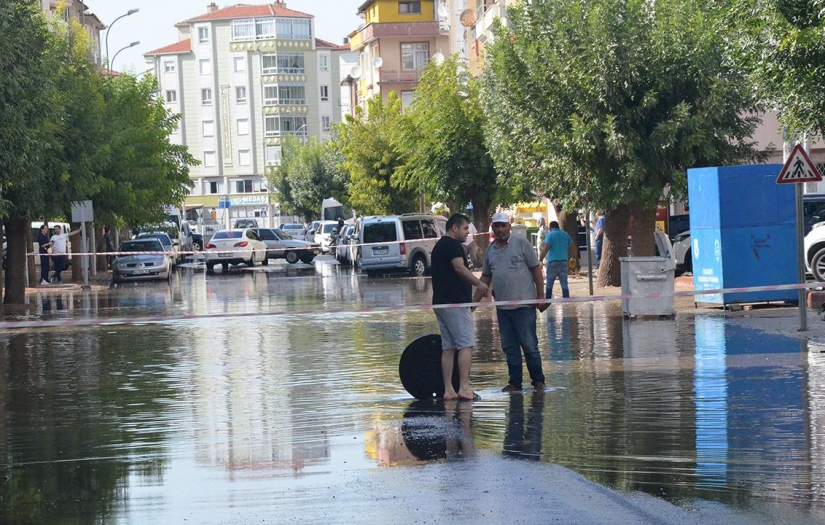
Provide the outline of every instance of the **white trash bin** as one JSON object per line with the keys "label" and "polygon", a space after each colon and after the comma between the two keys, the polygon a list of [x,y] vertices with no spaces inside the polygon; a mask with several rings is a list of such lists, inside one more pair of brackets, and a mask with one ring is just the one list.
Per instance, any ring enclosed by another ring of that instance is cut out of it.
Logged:
{"label": "white trash bin", "polygon": [[660,253],[666,257],[628,257],[620,258],[621,270],[621,283],[622,295],[641,295],[661,293],[666,295],[654,298],[647,297],[622,299],[622,308],[624,316],[671,316],[675,315],[674,304],[674,276],[675,264],[672,254],[672,247],[666,235],[660,232],[656,232],[656,241]]}

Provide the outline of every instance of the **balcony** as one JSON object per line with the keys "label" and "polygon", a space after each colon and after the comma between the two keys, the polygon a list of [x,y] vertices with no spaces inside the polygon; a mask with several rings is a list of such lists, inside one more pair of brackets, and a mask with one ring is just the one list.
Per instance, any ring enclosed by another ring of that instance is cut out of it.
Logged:
{"label": "balcony", "polygon": [[473,40],[478,40],[483,34],[488,38],[492,37],[491,31],[496,18],[501,18],[503,23],[506,25],[507,15],[506,1],[500,0],[491,5],[479,5],[477,13],[477,22],[472,28],[472,36]]}
{"label": "balcony", "polygon": [[381,69],[379,75],[378,84],[395,84],[416,83],[419,81],[421,70],[417,69],[410,70],[394,69]]}
{"label": "balcony", "polygon": [[438,22],[401,22],[397,23],[372,23],[349,35],[350,47],[353,50],[359,50],[365,45],[375,40],[386,38],[400,39],[413,37],[420,38],[436,37],[441,35]]}

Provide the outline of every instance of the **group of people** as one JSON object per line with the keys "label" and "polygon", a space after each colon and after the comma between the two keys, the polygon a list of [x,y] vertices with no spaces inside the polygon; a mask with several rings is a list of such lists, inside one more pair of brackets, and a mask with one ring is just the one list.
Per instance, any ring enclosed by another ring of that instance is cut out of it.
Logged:
{"label": "group of people", "polygon": [[[60,225],[53,226],[53,233],[49,236],[49,227],[44,223],[40,228],[38,234],[38,239],[41,273],[41,285],[48,285],[52,283],[62,283],[62,272],[66,270],[68,266],[68,248],[69,238],[80,233],[80,229],[68,232],[63,232]],[[53,262],[54,268],[54,272],[50,277],[50,262]]]}
{"label": "group of people", "polygon": [[[501,391],[514,392],[523,390],[523,360],[526,364],[532,387],[538,392],[546,389],[536,330],[537,310],[543,312],[550,304],[534,302],[551,297],[555,279],[559,280],[563,298],[569,297],[568,273],[569,261],[575,258],[576,245],[570,235],[560,229],[558,221],[551,221],[547,233],[540,233],[542,242],[539,255],[527,238],[511,235],[511,222],[507,213],[495,213],[492,218],[493,239],[485,252],[480,279],[470,271],[462,246],[469,236],[471,224],[468,216],[456,213],[451,216],[446,225],[446,234],[436,244],[432,253],[432,273],[433,303],[442,341],[441,366],[445,400],[458,399],[473,400],[476,396],[469,383],[473,347],[475,342],[472,306],[455,306],[478,302],[491,295],[496,301],[512,303],[495,306],[502,349],[506,357],[509,380]],[[597,250],[599,259],[604,227],[604,217],[600,212],[597,221]],[[455,390],[452,382],[454,363],[459,367],[459,390]],[[546,281],[542,272],[541,260],[546,260]]]}

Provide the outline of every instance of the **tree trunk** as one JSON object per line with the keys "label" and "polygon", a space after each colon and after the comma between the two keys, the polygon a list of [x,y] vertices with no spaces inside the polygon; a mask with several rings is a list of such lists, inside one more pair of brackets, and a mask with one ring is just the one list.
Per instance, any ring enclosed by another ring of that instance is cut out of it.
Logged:
{"label": "tree trunk", "polygon": [[574,252],[574,257],[577,262],[580,258],[580,252],[578,248],[578,212],[569,212],[561,211],[557,209],[556,212],[560,225],[561,229],[569,234],[576,248]]}
{"label": "tree trunk", "polygon": [[656,208],[650,209],[646,209],[642,207],[641,203],[636,202],[631,205],[632,212],[631,233],[631,253],[633,257],[642,256],[655,256],[655,242],[654,235],[656,212]]}
{"label": "tree trunk", "polygon": [[601,287],[621,285],[621,271],[619,258],[627,256],[627,241],[629,229],[629,223],[631,216],[631,205],[623,204],[605,213],[604,241],[603,241],[601,262],[598,273],[597,286]]}
{"label": "tree trunk", "polygon": [[30,227],[30,222],[27,217],[17,218],[6,218],[4,222],[6,231],[8,253],[7,268],[5,275],[5,287],[4,304],[25,304],[26,277],[27,265],[26,261],[27,257],[27,231]]}

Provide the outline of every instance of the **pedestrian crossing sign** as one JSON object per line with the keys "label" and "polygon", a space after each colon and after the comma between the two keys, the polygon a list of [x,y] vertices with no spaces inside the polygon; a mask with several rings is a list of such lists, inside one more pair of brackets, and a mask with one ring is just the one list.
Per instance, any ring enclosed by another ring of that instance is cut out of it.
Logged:
{"label": "pedestrian crossing sign", "polygon": [[779,174],[776,180],[777,184],[788,183],[818,182],[823,180],[821,175],[804,150],[801,145],[797,144]]}

